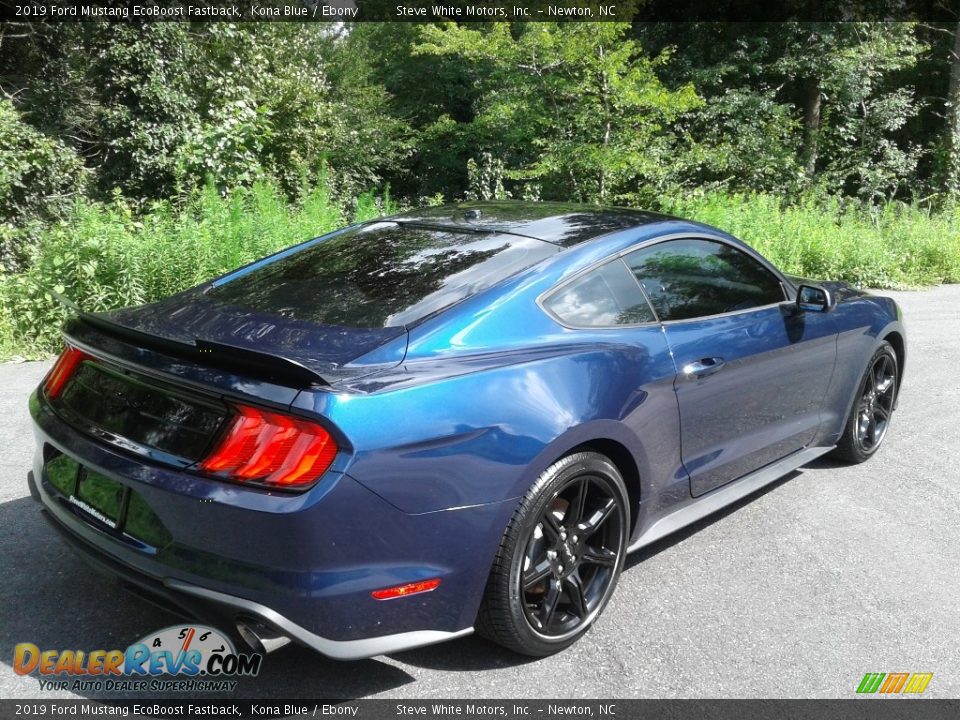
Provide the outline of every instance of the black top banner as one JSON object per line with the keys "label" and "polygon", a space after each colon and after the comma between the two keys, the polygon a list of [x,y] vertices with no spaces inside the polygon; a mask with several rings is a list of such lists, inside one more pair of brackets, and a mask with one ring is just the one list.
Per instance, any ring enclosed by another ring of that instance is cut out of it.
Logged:
{"label": "black top banner", "polygon": [[0,21],[11,22],[177,22],[361,22],[365,21],[436,22],[440,21],[479,22],[577,21],[582,22],[670,22],[897,21],[960,22],[960,0],[554,0],[211,0],[0,0]]}

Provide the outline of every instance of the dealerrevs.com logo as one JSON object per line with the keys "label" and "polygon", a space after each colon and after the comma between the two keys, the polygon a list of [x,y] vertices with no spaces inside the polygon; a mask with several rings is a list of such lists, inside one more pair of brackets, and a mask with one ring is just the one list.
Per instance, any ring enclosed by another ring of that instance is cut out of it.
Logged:
{"label": "dealerrevs.com logo", "polygon": [[[197,625],[169,627],[147,636],[123,650],[42,650],[34,643],[19,643],[14,650],[14,670],[18,675],[39,674],[41,690],[108,691],[218,691],[233,691],[238,683],[233,677],[258,675],[263,657],[258,654],[237,654],[232,641],[213,628]],[[185,679],[161,679],[162,676],[180,676]]]}

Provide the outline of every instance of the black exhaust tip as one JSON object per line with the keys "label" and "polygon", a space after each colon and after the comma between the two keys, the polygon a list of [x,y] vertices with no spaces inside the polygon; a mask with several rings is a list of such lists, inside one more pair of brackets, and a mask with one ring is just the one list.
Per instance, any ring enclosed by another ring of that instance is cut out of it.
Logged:
{"label": "black exhaust tip", "polygon": [[265,655],[273,652],[290,643],[290,638],[259,621],[252,618],[242,617],[237,619],[236,628],[241,637],[254,651]]}

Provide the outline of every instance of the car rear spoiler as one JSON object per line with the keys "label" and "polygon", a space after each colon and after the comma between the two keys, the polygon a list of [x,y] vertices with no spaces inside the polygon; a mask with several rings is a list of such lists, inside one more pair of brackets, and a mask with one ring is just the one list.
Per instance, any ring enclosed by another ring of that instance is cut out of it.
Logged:
{"label": "car rear spoiler", "polygon": [[90,313],[83,310],[71,300],[52,290],[47,290],[57,301],[81,321],[108,335],[143,348],[154,350],[183,359],[194,360],[216,368],[297,387],[328,386],[329,382],[318,373],[295,360],[274,354],[197,338],[192,345],[132,329],[114,321],[102,313]]}

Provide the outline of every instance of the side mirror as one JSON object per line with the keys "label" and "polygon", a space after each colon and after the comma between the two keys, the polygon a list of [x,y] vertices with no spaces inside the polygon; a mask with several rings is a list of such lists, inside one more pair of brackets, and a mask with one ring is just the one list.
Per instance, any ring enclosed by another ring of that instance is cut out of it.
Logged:
{"label": "side mirror", "polygon": [[796,305],[799,312],[827,312],[831,310],[835,307],[835,300],[829,291],[823,287],[808,285],[800,285],[797,292],[796,301]]}

